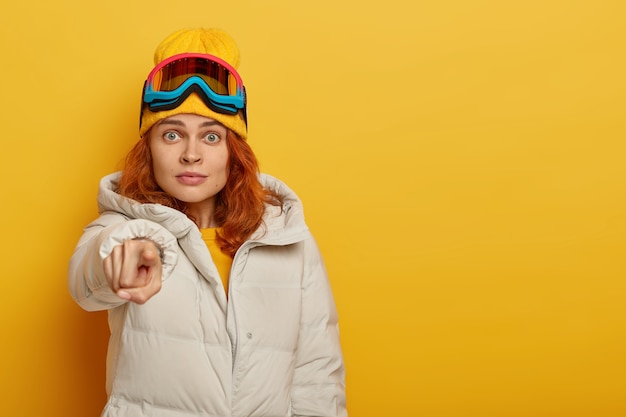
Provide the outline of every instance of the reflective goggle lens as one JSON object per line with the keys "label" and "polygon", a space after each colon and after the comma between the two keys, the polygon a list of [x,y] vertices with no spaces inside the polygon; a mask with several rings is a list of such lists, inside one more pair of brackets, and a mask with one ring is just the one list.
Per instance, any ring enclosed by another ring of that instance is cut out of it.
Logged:
{"label": "reflective goggle lens", "polygon": [[190,76],[196,76],[202,79],[215,94],[230,96],[236,95],[237,89],[237,80],[233,74],[228,69],[216,62],[201,58],[184,58],[165,65],[154,73],[153,78],[151,83],[153,91],[174,91],[184,83]]}

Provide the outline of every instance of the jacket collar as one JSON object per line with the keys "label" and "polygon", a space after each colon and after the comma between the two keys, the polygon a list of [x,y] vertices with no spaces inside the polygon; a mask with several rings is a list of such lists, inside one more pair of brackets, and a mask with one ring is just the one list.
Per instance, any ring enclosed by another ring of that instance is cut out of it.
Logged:
{"label": "jacket collar", "polygon": [[[260,174],[259,179],[263,186],[282,196],[283,200],[283,207],[267,205],[261,226],[254,232],[249,240],[260,244],[282,245],[296,242],[304,239],[309,236],[308,228],[305,224],[302,203],[296,194],[283,182],[267,174]],[[191,234],[199,234],[199,229],[188,217],[178,210],[158,204],[143,204],[119,194],[115,191],[121,173],[117,172],[106,176],[101,180],[98,198],[98,204],[99,212],[114,211],[122,214],[130,219],[146,219],[157,223],[168,229],[178,240]]]}

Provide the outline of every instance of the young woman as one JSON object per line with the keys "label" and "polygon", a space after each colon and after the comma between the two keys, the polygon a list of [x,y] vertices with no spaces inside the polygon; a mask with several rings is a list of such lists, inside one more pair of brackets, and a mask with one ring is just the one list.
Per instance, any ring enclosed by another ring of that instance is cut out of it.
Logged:
{"label": "young woman", "polygon": [[259,173],[256,157],[247,143],[245,89],[236,69],[240,53],[229,35],[216,29],[181,30],[164,39],[155,52],[155,66],[144,85],[139,141],[126,158],[124,171],[102,178],[98,200],[100,217],[87,226],[69,263],[69,289],[75,301],[86,310],[108,310],[111,334],[107,359],[107,391],[109,398],[102,415],[107,417],[272,416],[346,416],[343,360],[339,341],[336,310],[320,252],[304,221],[301,201],[283,182]]}

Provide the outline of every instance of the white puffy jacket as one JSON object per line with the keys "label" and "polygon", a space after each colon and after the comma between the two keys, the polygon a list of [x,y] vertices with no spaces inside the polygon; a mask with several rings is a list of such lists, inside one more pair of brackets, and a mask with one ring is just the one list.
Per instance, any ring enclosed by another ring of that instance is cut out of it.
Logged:
{"label": "white puffy jacket", "polygon": [[[300,200],[286,185],[268,175],[261,175],[262,184],[284,196],[284,207],[267,206],[263,225],[239,250],[234,258],[230,277],[228,302],[216,268],[195,224],[179,211],[156,204],[139,204],[114,192],[118,173],[102,178],[98,200],[100,217],[87,226],[70,261],[69,276],[70,293],[79,305],[90,311],[108,309],[111,334],[107,359],[107,391],[109,399],[102,416],[111,417],[270,416],[346,416],[343,360],[339,340],[336,309],[323,263],[317,246],[305,223]],[[117,244],[136,237],[148,237],[161,245],[163,252],[163,285],[161,291],[143,305],[127,302],[117,297],[108,287],[101,264]]]}

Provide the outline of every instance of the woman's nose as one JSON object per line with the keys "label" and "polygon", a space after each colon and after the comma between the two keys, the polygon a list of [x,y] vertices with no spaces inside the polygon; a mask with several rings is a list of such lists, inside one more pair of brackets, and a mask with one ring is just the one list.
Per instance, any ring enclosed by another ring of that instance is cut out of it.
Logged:
{"label": "woman's nose", "polygon": [[185,149],[182,155],[181,156],[181,161],[184,163],[195,163],[200,161],[201,160],[201,156],[195,146],[190,144]]}

